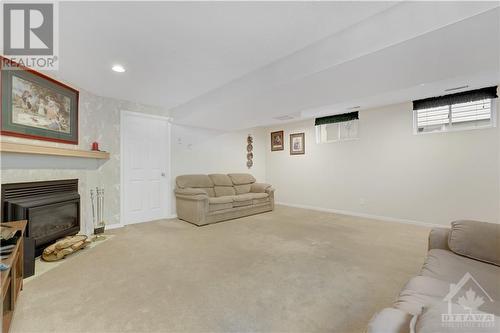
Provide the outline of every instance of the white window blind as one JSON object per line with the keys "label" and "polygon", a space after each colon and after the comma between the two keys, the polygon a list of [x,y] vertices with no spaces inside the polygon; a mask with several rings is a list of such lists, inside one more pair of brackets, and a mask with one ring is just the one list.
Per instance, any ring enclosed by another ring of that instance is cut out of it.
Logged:
{"label": "white window blind", "polygon": [[440,107],[417,110],[417,120],[418,128],[432,127],[447,124],[449,124],[450,120],[449,115],[449,106],[444,106]]}
{"label": "white window blind", "polygon": [[359,138],[358,133],[359,119],[354,120],[336,123],[326,124],[316,126],[316,143],[327,143],[354,140]]}
{"label": "white window blind", "polygon": [[491,100],[489,99],[482,100],[466,103],[455,104],[451,105],[451,119],[452,123],[458,123],[465,122],[486,120],[490,120],[492,115],[491,112]]}
{"label": "white window blind", "polygon": [[494,126],[493,99],[485,99],[476,101],[442,106],[415,110],[415,116],[414,120],[416,132],[420,133],[425,132],[444,131],[458,129],[465,129],[487,127]]}

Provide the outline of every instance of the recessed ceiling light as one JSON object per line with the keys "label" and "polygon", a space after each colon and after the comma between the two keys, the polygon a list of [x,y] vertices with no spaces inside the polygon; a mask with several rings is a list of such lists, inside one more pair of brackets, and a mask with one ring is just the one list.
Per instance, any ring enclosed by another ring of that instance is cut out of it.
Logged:
{"label": "recessed ceiling light", "polygon": [[116,72],[122,73],[125,72],[125,68],[121,65],[118,64],[114,65],[113,64],[112,70]]}

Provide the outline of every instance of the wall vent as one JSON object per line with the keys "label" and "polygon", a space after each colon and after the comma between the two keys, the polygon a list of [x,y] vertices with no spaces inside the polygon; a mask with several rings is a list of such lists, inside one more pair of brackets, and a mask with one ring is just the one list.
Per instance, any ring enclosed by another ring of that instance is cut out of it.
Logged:
{"label": "wall vent", "polygon": [[285,115],[281,116],[275,117],[272,119],[283,121],[291,120],[295,118],[294,117],[289,115]]}

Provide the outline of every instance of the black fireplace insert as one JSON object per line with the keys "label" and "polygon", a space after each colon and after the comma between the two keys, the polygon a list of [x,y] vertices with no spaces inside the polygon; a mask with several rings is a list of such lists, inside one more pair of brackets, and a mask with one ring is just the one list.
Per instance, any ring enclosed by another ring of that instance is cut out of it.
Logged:
{"label": "black fireplace insert", "polygon": [[78,192],[78,179],[20,183],[2,184],[1,199],[1,221],[6,222],[20,220],[28,220],[25,242],[25,277],[34,274],[34,256],[40,255],[45,247],[65,236],[77,234],[80,230],[80,196]]}

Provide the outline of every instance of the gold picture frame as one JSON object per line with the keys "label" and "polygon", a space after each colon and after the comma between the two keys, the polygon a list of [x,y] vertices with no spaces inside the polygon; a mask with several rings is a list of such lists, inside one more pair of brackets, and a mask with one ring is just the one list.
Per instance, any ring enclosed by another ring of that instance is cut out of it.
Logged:
{"label": "gold picture frame", "polygon": [[300,155],[305,154],[305,133],[293,133],[295,134],[290,134],[290,155]]}

